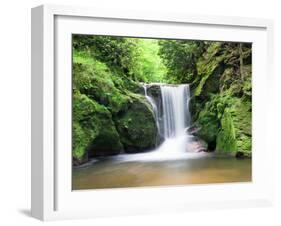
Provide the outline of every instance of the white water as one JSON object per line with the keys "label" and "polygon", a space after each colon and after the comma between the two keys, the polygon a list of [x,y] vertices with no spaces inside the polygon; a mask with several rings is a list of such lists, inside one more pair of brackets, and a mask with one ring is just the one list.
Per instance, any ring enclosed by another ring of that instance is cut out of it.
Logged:
{"label": "white water", "polygon": [[[147,86],[145,85],[143,86],[144,90],[145,96],[148,101],[151,105],[153,109],[154,117],[156,123],[158,134],[160,130],[159,122],[158,117],[159,119],[159,115],[156,103],[155,103],[154,99],[147,94]],[[157,145],[157,142],[156,143]]]}
{"label": "white water", "polygon": [[157,109],[157,104],[153,97],[148,94],[146,84],[144,87],[145,96],[153,108],[154,116],[157,126],[158,132],[164,139],[163,143],[153,151],[145,153],[119,155],[118,158],[123,161],[161,161],[181,159],[192,158],[199,158],[206,155],[206,153],[200,153],[188,152],[189,141],[192,136],[186,133],[186,128],[190,126],[191,118],[189,108],[190,92],[189,85],[171,85],[163,84],[160,85],[162,105],[162,109]]}
{"label": "white water", "polygon": [[164,136],[164,141],[152,154],[150,158],[162,160],[178,159],[194,157],[199,155],[196,153],[187,153],[189,139],[190,137],[186,132],[186,128],[190,126],[191,118],[189,110],[189,106],[190,94],[189,85],[160,85],[161,92],[162,106],[163,111],[162,116],[162,120],[158,118],[157,122],[161,120],[162,125],[159,127],[161,128],[160,133]]}
{"label": "white water", "polygon": [[189,85],[182,85],[174,86],[168,85],[160,86],[162,99],[163,115],[163,130],[164,138],[166,139],[179,137],[185,134],[185,128],[190,125],[190,115],[188,106],[188,102],[190,98]]}

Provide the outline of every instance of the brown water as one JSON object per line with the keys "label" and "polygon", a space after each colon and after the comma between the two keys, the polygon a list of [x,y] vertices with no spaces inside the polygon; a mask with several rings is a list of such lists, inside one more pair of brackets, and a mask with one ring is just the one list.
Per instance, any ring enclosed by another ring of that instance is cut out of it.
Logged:
{"label": "brown water", "polygon": [[124,161],[117,157],[108,158],[101,160],[95,161],[82,167],[73,169],[73,189],[89,189],[112,188],[134,187],[147,186],[162,186],[173,185],[196,184],[221,183],[236,182],[250,182],[252,173],[251,168],[251,159],[238,159],[230,157],[226,158],[204,155],[197,158],[177,159],[166,161]]}

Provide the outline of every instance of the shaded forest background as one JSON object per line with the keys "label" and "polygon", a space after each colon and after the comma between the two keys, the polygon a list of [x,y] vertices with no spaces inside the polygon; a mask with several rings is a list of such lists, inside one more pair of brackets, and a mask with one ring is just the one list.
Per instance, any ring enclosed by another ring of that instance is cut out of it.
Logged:
{"label": "shaded forest background", "polygon": [[251,44],[245,43],[180,40],[166,40],[84,35],[73,35],[73,162],[75,166],[87,161],[91,157],[112,155],[124,152],[131,153],[146,151],[154,148],[157,132],[152,108],[145,98],[142,83],[152,83],[157,82],[175,84],[190,83],[192,95],[191,104],[193,125],[199,129],[196,135],[206,142],[210,151],[235,155],[251,156],[251,98],[252,94],[251,75]]}

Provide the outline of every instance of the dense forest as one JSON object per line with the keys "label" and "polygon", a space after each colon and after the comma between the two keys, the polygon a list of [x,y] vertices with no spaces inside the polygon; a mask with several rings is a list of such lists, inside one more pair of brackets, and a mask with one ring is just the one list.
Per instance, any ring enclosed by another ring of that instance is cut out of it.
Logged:
{"label": "dense forest", "polygon": [[[157,130],[152,107],[144,96],[143,83],[189,84],[191,88],[191,97],[190,106],[193,126],[196,130],[196,135],[207,143],[207,150],[220,154],[227,154],[238,157],[251,157],[251,87],[251,44],[247,43],[221,42],[207,41],[146,39],[102,36],[84,35],[73,35],[73,153],[73,164],[78,165],[85,162],[92,157],[112,155],[123,153],[133,153],[147,151],[155,148],[157,140]],[[157,92],[156,88],[150,92]]]}

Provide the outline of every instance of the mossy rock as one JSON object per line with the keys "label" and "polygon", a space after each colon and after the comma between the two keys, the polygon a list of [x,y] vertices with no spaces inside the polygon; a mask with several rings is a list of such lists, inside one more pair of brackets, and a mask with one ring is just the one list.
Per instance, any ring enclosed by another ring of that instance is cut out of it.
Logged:
{"label": "mossy rock", "polygon": [[78,122],[74,122],[73,125],[72,129],[73,131],[73,137],[72,135],[73,141],[72,145],[73,149],[72,151],[73,161],[73,165],[79,165],[88,161],[88,156],[86,152],[86,149],[91,140],[92,139],[96,136],[96,132],[95,130],[91,131],[88,131],[80,126]]}
{"label": "mossy rock", "polygon": [[[77,62],[73,64],[73,80],[74,88],[80,91],[81,93],[86,95],[100,104],[106,106],[109,111],[113,114],[116,114],[120,111],[126,111],[130,100],[130,98],[124,94],[124,83],[118,76],[113,74],[105,65],[97,61],[92,60],[92,64],[88,64],[84,62],[80,63]],[[115,87],[121,88],[119,89]]]}
{"label": "mossy rock", "polygon": [[209,95],[214,93],[218,93],[220,89],[220,78],[223,73],[224,69],[224,64],[219,62],[214,61],[214,65],[210,66],[212,67],[212,70],[206,74],[201,75],[203,76],[199,84],[196,88],[194,92],[194,96],[199,96],[204,99],[208,97]]}
{"label": "mossy rock", "polygon": [[219,121],[216,114],[215,113],[208,110],[208,108],[205,108],[204,110],[199,113],[199,115],[198,119],[196,123],[197,123],[200,129],[197,134],[201,139],[205,140],[208,144],[208,149],[210,150],[214,150],[216,146],[217,132],[218,134],[219,128]]}
{"label": "mossy rock", "polygon": [[235,128],[235,133],[237,141],[237,151],[244,153],[245,156],[251,156],[252,140],[252,110],[251,101],[246,98],[242,98],[238,100],[240,101],[236,101],[235,105],[233,105],[232,112],[233,123]]}
{"label": "mossy rock", "polygon": [[107,109],[107,108],[99,104],[85,95],[80,93],[79,91],[75,91],[73,95],[73,157],[76,163],[83,163],[88,157],[96,156],[117,154],[122,151],[123,147],[120,141],[118,133],[112,120],[111,113]]}
{"label": "mossy rock", "polygon": [[111,118],[104,118],[100,117],[100,122],[103,126],[100,127],[100,130],[98,136],[92,141],[87,149],[90,158],[91,157],[102,156],[106,156],[120,154],[123,150],[123,146],[120,140],[119,135],[116,129],[114,124],[111,120]]}
{"label": "mossy rock", "polygon": [[210,100],[200,105],[197,102],[196,107],[198,109],[203,109],[194,115],[198,115],[196,118],[195,124],[197,124],[200,129],[198,133],[198,135],[208,143],[208,149],[211,150],[215,150],[216,146],[217,139],[217,135],[221,126],[221,118],[225,107],[231,103],[228,96],[223,96],[219,94],[215,95],[211,95]]}
{"label": "mossy rock", "polygon": [[230,93],[226,92],[225,93],[212,96],[209,101],[198,107],[203,110],[198,113],[197,119],[195,123],[200,128],[201,128],[198,132],[198,136],[203,139],[208,143],[208,149],[216,149],[217,152],[225,152],[230,153],[241,152],[248,156],[251,155],[251,141],[252,137],[251,126],[251,101],[246,97],[240,98],[233,96]]}
{"label": "mossy rock", "polygon": [[155,98],[161,98],[161,89],[160,85],[154,84],[150,85],[147,89],[147,92]]}
{"label": "mossy rock", "polygon": [[73,159],[76,164],[80,164],[87,160],[88,156],[86,150],[90,142],[98,135],[99,131],[99,127],[95,120],[94,114],[96,113],[97,109],[96,104],[92,101],[85,95],[78,93],[80,92],[75,92],[73,95],[73,145]]}
{"label": "mossy rock", "polygon": [[221,48],[221,43],[217,42],[213,42],[208,48],[205,54],[198,60],[197,65],[198,76],[197,80],[194,81],[192,85],[192,89],[194,96],[202,96],[200,97],[205,98],[211,93],[218,93],[219,91],[219,84],[220,78],[223,73],[224,69],[224,65],[223,60],[225,56],[224,54],[220,52]]}
{"label": "mossy rock", "polygon": [[251,111],[251,102],[244,98],[238,98],[232,97],[232,104],[227,107],[224,111],[223,115],[221,119],[221,128],[217,138],[217,145],[216,150],[220,152],[243,153],[244,156],[251,156],[252,137],[251,124],[252,120],[251,119],[252,112]]}
{"label": "mossy rock", "polygon": [[123,151],[123,146],[120,140],[120,139],[119,135],[117,131],[110,112],[107,108],[101,105],[99,105],[98,111],[95,112],[94,119],[99,128],[98,135],[92,140],[87,149],[87,151],[89,155],[89,157],[101,156],[105,156],[118,154]]}
{"label": "mossy rock", "polygon": [[229,109],[225,109],[224,113],[221,120],[221,127],[217,137],[217,140],[216,151],[219,152],[236,153],[237,149],[237,143],[235,129],[232,117],[230,111],[229,113]]}
{"label": "mossy rock", "polygon": [[136,94],[130,93],[131,97],[133,101],[130,105],[129,109],[121,115],[115,118],[115,120],[120,137],[122,143],[126,152],[130,153],[146,151],[155,147],[156,144],[157,130],[152,108],[144,96]]}

